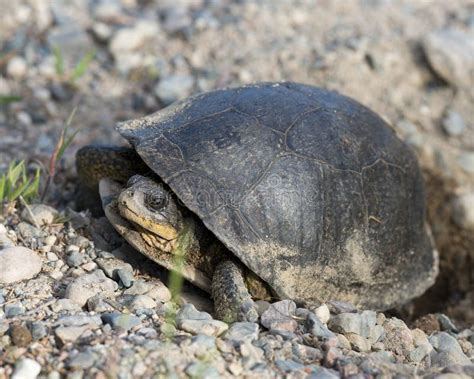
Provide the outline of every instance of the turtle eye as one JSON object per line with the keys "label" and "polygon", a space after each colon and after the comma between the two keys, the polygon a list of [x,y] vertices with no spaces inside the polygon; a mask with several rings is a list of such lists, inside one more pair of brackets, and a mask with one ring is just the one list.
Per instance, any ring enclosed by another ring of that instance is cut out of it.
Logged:
{"label": "turtle eye", "polygon": [[145,196],[145,205],[149,210],[154,211],[159,211],[166,207],[167,203],[168,203],[167,198],[164,194],[148,193]]}

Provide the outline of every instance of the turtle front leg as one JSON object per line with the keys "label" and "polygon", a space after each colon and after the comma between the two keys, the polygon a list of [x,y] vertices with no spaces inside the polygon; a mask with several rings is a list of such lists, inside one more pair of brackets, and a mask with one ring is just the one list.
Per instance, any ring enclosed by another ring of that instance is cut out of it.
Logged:
{"label": "turtle front leg", "polygon": [[256,307],[245,284],[242,271],[238,264],[230,260],[226,260],[217,264],[213,274],[212,283],[212,295],[214,302],[215,309],[217,317],[225,322],[230,323],[237,321],[244,321],[255,322],[259,319]]}

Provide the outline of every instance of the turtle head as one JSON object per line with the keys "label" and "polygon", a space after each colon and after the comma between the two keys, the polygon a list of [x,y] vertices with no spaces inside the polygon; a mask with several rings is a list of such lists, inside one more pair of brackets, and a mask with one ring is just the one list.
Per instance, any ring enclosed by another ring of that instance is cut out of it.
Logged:
{"label": "turtle head", "polygon": [[175,240],[179,235],[182,228],[183,217],[178,205],[169,190],[166,189],[163,184],[151,178],[139,175],[134,175],[128,180],[127,184],[118,197],[118,208],[121,216],[136,225],[142,228],[149,234],[159,239],[168,241]]}

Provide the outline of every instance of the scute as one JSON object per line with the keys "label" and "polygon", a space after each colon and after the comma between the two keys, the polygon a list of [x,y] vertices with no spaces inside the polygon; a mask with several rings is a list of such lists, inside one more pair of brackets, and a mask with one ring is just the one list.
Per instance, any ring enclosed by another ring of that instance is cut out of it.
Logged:
{"label": "scute", "polygon": [[269,284],[280,296],[308,302],[326,301],[330,298],[346,299],[359,305],[383,309],[399,304],[423,292],[434,280],[436,255],[424,228],[423,186],[416,159],[410,150],[381,118],[357,102],[334,92],[295,83],[264,83],[233,89],[219,90],[195,96],[152,115],[118,125],[119,132],[130,141],[147,165],[163,179],[191,211],[197,214],[208,228],[246,265]]}

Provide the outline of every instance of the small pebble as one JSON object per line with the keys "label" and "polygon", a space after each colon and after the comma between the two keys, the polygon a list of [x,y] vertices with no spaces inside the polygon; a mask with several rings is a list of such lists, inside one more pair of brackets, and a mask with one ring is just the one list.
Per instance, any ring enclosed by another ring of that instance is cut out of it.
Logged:
{"label": "small pebble", "polygon": [[95,261],[108,277],[112,279],[117,279],[118,277],[117,271],[119,270],[128,271],[133,276],[133,268],[130,264],[125,262],[122,260],[114,258],[97,258]]}
{"label": "small pebble", "polygon": [[229,330],[225,333],[225,338],[230,340],[239,342],[243,341],[247,341],[252,342],[258,339],[259,333],[259,326],[257,323],[245,322],[236,322],[230,326]]}
{"label": "small pebble", "polygon": [[357,308],[352,304],[347,302],[341,301],[332,300],[327,303],[327,305],[331,313],[336,315],[340,313],[355,313],[357,312]]}
{"label": "small pebble", "polygon": [[12,342],[15,346],[22,347],[27,347],[32,341],[32,335],[28,328],[20,324],[14,323],[16,324],[11,325],[10,329],[10,333],[12,341]]}
{"label": "small pebble", "polygon": [[[15,246],[0,250],[0,284],[6,284],[18,282],[31,278],[40,272],[42,267],[42,260],[34,251],[28,248],[20,246]],[[28,262],[28,264],[24,264],[24,262]]]}
{"label": "small pebble", "polygon": [[112,293],[119,287],[116,282],[106,277],[101,269],[94,272],[80,276],[71,282],[67,287],[65,292],[65,296],[82,307],[86,304],[88,299],[99,293],[103,294]]}
{"label": "small pebble", "polygon": [[57,210],[47,205],[43,204],[30,204],[27,209],[26,206],[22,212],[22,218],[33,225],[49,225],[54,221],[58,214]]}
{"label": "small pebble", "polygon": [[293,317],[295,314],[296,309],[296,305],[293,301],[289,300],[283,300],[278,302],[272,303],[268,308],[262,315],[260,319],[261,324],[265,327],[269,329],[281,329],[286,330],[292,332],[296,329],[297,323]]}
{"label": "small pebble", "polygon": [[461,29],[453,28],[446,28],[429,33],[423,41],[423,48],[430,64],[434,71],[442,78],[452,85],[460,88],[469,87],[472,83],[472,73],[474,69],[474,42],[470,35]]}
{"label": "small pebble", "polygon": [[123,314],[115,312],[109,313],[102,314],[102,320],[107,324],[111,325],[114,330],[119,328],[127,331],[131,329],[136,326],[141,324],[141,320],[139,317],[129,314]]}
{"label": "small pebble", "polygon": [[17,80],[22,79],[26,76],[28,69],[27,63],[26,63],[25,59],[19,56],[15,56],[9,60],[6,68],[6,72],[8,76],[12,78]]}
{"label": "small pebble", "polygon": [[474,192],[469,192],[458,196],[453,200],[452,205],[453,211],[452,215],[454,220],[457,225],[466,230],[474,231]]}
{"label": "small pebble", "polygon": [[39,374],[41,370],[41,365],[33,359],[27,358],[20,358],[15,364],[14,370],[11,379],[36,379]]}
{"label": "small pebble", "polygon": [[4,307],[5,316],[8,318],[13,318],[26,312],[25,311],[25,310],[22,304],[23,303],[12,303],[10,304],[6,304]]}
{"label": "small pebble", "polygon": [[443,119],[442,124],[444,130],[448,135],[453,136],[460,136],[464,131],[466,129],[466,125],[461,115],[458,112],[450,110],[447,114],[445,118]]}
{"label": "small pebble", "polygon": [[53,331],[58,341],[64,345],[69,342],[73,342],[77,340],[77,339],[85,334],[85,332],[89,330],[89,326],[85,325],[81,326],[62,326],[58,327]]}
{"label": "small pebble", "polygon": [[190,93],[194,84],[194,80],[192,76],[184,75],[174,75],[161,79],[155,88],[155,94],[161,101],[167,105],[172,103],[180,99],[187,97]]}
{"label": "small pebble", "polygon": [[87,261],[87,257],[85,254],[81,253],[78,251],[72,251],[68,256],[66,260],[67,264],[71,267],[78,267],[85,263]]}
{"label": "small pebble", "polygon": [[48,330],[45,326],[43,322],[39,321],[35,321],[31,323],[31,330],[32,340],[37,341],[43,338],[48,335]]}
{"label": "small pebble", "polygon": [[133,273],[128,270],[125,270],[121,268],[116,271],[117,275],[118,278],[124,287],[127,288],[131,287],[133,283],[134,278]]}
{"label": "small pebble", "polygon": [[474,172],[474,152],[463,152],[458,158],[458,162],[460,166],[465,172],[469,174],[473,174]]}
{"label": "small pebble", "polygon": [[330,318],[330,311],[327,305],[325,304],[323,304],[315,309],[314,312],[315,314],[319,319],[322,323],[327,324]]}

